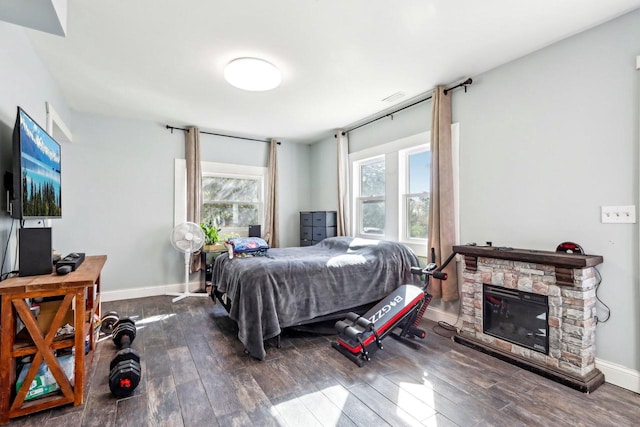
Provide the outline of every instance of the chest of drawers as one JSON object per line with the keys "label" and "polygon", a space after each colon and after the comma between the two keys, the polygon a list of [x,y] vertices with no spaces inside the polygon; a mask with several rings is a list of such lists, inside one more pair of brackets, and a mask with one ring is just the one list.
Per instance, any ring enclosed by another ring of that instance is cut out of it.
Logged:
{"label": "chest of drawers", "polygon": [[336,228],[336,211],[306,211],[304,212],[300,212],[300,246],[307,246],[314,245],[320,241],[328,237],[335,237],[337,229]]}

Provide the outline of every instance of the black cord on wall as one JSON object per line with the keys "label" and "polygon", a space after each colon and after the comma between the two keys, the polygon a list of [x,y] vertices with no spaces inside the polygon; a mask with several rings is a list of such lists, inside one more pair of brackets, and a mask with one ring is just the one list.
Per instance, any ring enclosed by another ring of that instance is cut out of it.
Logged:
{"label": "black cord on wall", "polygon": [[596,273],[597,278],[597,282],[595,288],[595,294],[597,302],[599,302],[605,308],[606,312],[606,317],[604,320],[600,320],[599,316],[596,314],[595,318],[596,320],[596,324],[602,323],[606,323],[610,318],[611,314],[611,310],[598,296],[598,291],[599,287],[602,282],[602,277],[600,273],[596,267],[594,267],[594,269]]}
{"label": "black cord on wall", "polygon": [[[15,221],[15,219],[12,219],[10,231],[8,236],[4,251],[3,257],[2,264],[0,267],[0,272],[4,271],[4,266],[6,261],[6,257],[8,250],[9,243],[13,232]],[[10,274],[14,272],[12,271],[13,272],[9,272],[0,274],[0,281],[4,280]]]}

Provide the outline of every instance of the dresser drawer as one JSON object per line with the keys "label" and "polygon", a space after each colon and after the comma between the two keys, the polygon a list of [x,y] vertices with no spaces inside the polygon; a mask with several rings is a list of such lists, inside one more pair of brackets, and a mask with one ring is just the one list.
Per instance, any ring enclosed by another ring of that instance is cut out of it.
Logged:
{"label": "dresser drawer", "polygon": [[311,246],[316,242],[313,242],[310,240],[301,240],[300,242],[300,246]]}
{"label": "dresser drawer", "polygon": [[311,227],[313,224],[313,214],[310,212],[301,212],[300,215],[300,224],[301,228],[304,227]]}
{"label": "dresser drawer", "polygon": [[332,237],[336,237],[337,235],[337,227],[326,227],[326,238]]}
{"label": "dresser drawer", "polygon": [[321,211],[319,212],[313,212],[312,214],[313,222],[313,226],[316,227],[323,226],[321,227],[330,226],[336,226],[336,212],[330,211]]}
{"label": "dresser drawer", "polygon": [[300,239],[303,240],[313,240],[313,227],[307,226],[303,226],[302,228],[301,226]]}
{"label": "dresser drawer", "polygon": [[327,237],[326,228],[327,227],[313,227],[313,237],[312,235],[314,241],[319,241],[324,239]]}
{"label": "dresser drawer", "polygon": [[313,212],[312,214],[313,222],[313,226],[316,227],[324,227],[326,223],[326,217],[325,212]]}

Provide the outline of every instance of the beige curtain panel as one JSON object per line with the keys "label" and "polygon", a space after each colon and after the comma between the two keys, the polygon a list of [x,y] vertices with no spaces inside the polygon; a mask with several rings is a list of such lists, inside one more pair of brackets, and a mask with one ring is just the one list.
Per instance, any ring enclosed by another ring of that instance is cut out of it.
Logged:
{"label": "beige curtain panel", "polygon": [[[435,90],[433,97],[431,136],[431,195],[429,213],[429,234],[428,238],[429,246],[435,249],[436,263],[440,265],[449,255],[455,242],[455,226],[453,180],[452,148],[451,137],[451,95],[444,94],[444,87],[439,86]],[[432,279],[430,292],[436,298],[440,298],[444,301],[454,301],[459,299],[456,262],[451,262],[444,271],[449,275],[446,281]]]}
{"label": "beige curtain panel", "polygon": [[[190,127],[185,134],[185,153],[187,181],[187,221],[200,224],[201,220],[202,196],[202,179],[200,153],[200,133],[198,128]],[[200,250],[191,255],[190,272],[194,273],[202,268]]]}
{"label": "beige curtain panel", "polygon": [[270,139],[270,148],[268,164],[268,184],[267,197],[265,205],[265,216],[264,239],[269,245],[271,247],[279,247],[278,218],[278,193],[277,189],[278,185],[277,164],[277,141],[274,139]]}
{"label": "beige curtain panel", "polygon": [[350,235],[350,225],[349,180],[348,139],[347,134],[340,130],[336,135],[337,143],[337,149],[338,197],[337,220],[337,236],[346,236]]}

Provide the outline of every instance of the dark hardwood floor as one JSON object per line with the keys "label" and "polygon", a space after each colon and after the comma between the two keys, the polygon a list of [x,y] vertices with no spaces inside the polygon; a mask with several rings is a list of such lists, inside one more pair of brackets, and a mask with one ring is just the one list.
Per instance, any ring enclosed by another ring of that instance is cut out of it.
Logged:
{"label": "dark hardwood floor", "polygon": [[591,394],[584,394],[458,344],[433,332],[433,323],[425,322],[428,333],[418,352],[389,338],[371,363],[360,369],[329,346],[333,337],[289,332],[282,338],[282,348],[267,347],[267,360],[261,362],[246,356],[224,309],[209,298],[188,298],[172,305],[170,296],[103,303],[103,312],[111,310],[136,319],[138,331],[133,347],[142,352],[143,379],[132,397],[118,400],[111,396],[108,385],[109,363],[117,350],[110,339],[99,343],[92,366],[84,405],[63,407],[12,420],[10,426],[140,426],[153,425],[176,426],[270,426],[343,426],[422,425],[442,427],[457,426],[636,426],[640,424],[640,395],[606,383]]}

